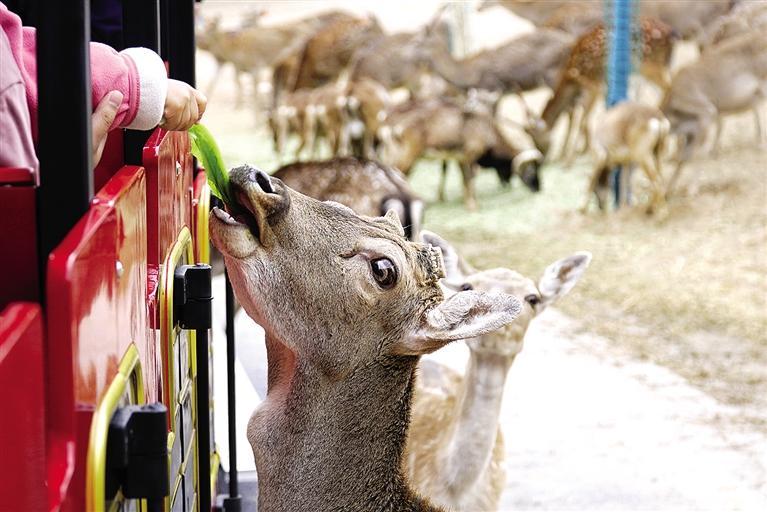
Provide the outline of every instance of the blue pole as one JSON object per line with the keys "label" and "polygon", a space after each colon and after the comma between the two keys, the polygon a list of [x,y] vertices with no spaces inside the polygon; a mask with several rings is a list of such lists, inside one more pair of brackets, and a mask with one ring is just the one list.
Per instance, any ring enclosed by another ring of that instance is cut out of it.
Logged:
{"label": "blue pole", "polygon": [[[611,28],[609,35],[609,50],[607,70],[608,71],[607,82],[608,87],[607,108],[627,99],[629,77],[631,70],[631,6],[632,0],[612,0],[612,11],[605,9],[606,16],[612,15],[612,23],[606,23],[606,26]],[[621,168],[617,167],[612,174],[612,183],[616,208],[620,205],[621,183]]]}

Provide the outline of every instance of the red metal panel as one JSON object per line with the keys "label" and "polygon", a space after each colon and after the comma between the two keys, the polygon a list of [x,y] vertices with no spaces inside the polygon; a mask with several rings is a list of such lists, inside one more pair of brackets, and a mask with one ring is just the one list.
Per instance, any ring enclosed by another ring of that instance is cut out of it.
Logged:
{"label": "red metal panel", "polygon": [[193,192],[192,183],[192,159],[188,134],[184,132],[165,132],[158,128],[149,139],[144,149],[143,162],[147,172],[147,197],[148,249],[149,263],[158,265],[163,262],[169,249],[183,226],[191,226],[191,200]]}
{"label": "red metal panel", "polygon": [[39,512],[46,510],[45,474],[45,445],[43,395],[44,376],[43,371],[43,326],[41,310],[38,304],[26,303],[12,303],[0,313],[0,389],[7,391],[3,393],[3,419],[0,423],[0,450],[4,464],[0,465],[0,510]]}
{"label": "red metal panel", "polygon": [[0,224],[0,240],[3,240],[3,249],[0,253],[0,266],[4,271],[3,283],[0,287],[0,308],[12,301],[30,301],[35,302],[39,300],[37,258],[35,195],[35,188],[30,185],[25,186],[0,186]]}
{"label": "red metal panel", "polygon": [[124,163],[123,130],[112,130],[109,134],[103,151],[101,159],[94,170],[94,190],[99,191],[116,172],[123,167]]}
{"label": "red metal panel", "polygon": [[[115,374],[121,358],[131,341],[137,345],[142,361],[153,361],[155,355],[149,332],[146,305],[147,264],[146,241],[146,182],[143,168],[126,165],[111,178],[93,200],[91,208],[50,256],[48,267],[47,298],[48,336],[46,347],[48,366],[48,390],[46,403],[48,412],[49,453],[54,453],[67,462],[49,464],[50,501],[52,506],[62,502],[67,510],[83,510],[82,485],[85,466],[84,456],[91,412]],[[158,378],[154,364],[146,364],[142,367],[150,401],[158,399],[152,385]]]}
{"label": "red metal panel", "polygon": [[37,174],[26,168],[0,168],[0,218],[4,220],[0,225],[0,240],[14,249],[0,251],[0,266],[6,273],[3,285],[0,289],[0,309],[11,301],[28,301],[35,302],[39,301],[37,258],[35,197],[35,187],[38,179]]}

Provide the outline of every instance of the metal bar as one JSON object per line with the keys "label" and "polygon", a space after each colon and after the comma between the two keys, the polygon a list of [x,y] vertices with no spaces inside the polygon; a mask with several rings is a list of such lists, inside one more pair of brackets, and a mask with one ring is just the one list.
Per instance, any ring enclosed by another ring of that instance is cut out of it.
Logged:
{"label": "metal bar", "polygon": [[89,1],[48,2],[39,0],[37,12],[46,12],[39,19],[36,50],[38,90],[38,139],[37,152],[40,164],[41,184],[37,191],[38,260],[41,291],[40,300],[45,301],[46,268],[49,255],[89,208],[94,189],[92,170],[91,129],[91,89],[89,53],[90,27]]}
{"label": "metal bar", "polygon": [[209,329],[196,329],[197,404],[198,422],[197,426],[198,440],[198,464],[199,486],[198,490],[199,510],[207,512],[211,509],[210,447],[211,443],[210,420],[210,404],[209,397],[210,393],[209,358]]}
{"label": "metal bar", "polygon": [[[160,54],[160,5],[159,0],[131,0],[123,2],[123,39],[126,47],[146,47]],[[124,159],[126,164],[142,165],[143,151],[146,141],[153,131],[126,130],[124,138]]]}
{"label": "metal bar", "polygon": [[165,50],[169,64],[169,76],[174,79],[182,81],[194,87],[196,83],[195,50],[194,0],[165,0],[168,4],[168,12],[172,12],[167,24],[168,34],[168,46]]}
{"label": "metal bar", "polygon": [[226,317],[227,361],[228,427],[229,461],[229,496],[224,501],[224,511],[229,512],[239,512],[241,505],[239,493],[237,462],[236,419],[235,374],[235,329],[234,320],[235,314],[233,289],[227,272],[225,270],[226,296]]}
{"label": "metal bar", "polygon": [[[611,9],[605,9],[606,13],[612,13],[612,22],[605,25],[611,27],[609,41],[608,73],[607,82],[608,87],[607,102],[608,108],[626,99],[628,91],[628,82],[631,69],[631,6],[632,0],[612,0]],[[612,185],[616,207],[620,207],[621,195],[621,168],[617,167],[612,174]]]}

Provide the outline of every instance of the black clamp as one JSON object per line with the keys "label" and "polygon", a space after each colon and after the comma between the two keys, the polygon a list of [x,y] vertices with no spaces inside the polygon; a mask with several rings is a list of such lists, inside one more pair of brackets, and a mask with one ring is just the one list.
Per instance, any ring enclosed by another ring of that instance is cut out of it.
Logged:
{"label": "black clamp", "polygon": [[182,265],[175,270],[174,281],[174,322],[179,324],[182,329],[210,329],[212,325],[212,299],[211,266],[206,264],[198,264],[194,265]]}
{"label": "black clamp", "polygon": [[131,405],[120,408],[115,412],[110,422],[107,445],[107,462],[106,495],[108,500],[114,496],[120,488],[124,497],[132,499],[160,500],[169,495],[167,408],[161,402],[142,405]]}

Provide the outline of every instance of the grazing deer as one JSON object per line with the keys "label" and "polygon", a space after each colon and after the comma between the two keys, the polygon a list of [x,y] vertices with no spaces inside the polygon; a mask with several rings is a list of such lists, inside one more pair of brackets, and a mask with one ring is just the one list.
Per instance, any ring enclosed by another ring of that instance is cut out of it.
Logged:
{"label": "grazing deer", "polygon": [[[527,184],[534,190],[539,187],[537,173],[540,162],[539,153],[522,152],[509,142],[495,123],[492,106],[488,112],[485,106],[467,101],[461,104],[451,100],[412,101],[390,114],[380,136],[383,142],[382,160],[408,174],[417,160],[426,155],[435,153],[443,160],[454,158],[458,161],[463,177],[465,206],[470,210],[477,209],[473,183],[477,165],[482,158],[488,164],[504,157],[516,169],[527,169]],[[444,199],[444,175],[446,169],[443,165],[443,181],[440,187],[440,197]]]}
{"label": "grazing deer", "polygon": [[223,254],[236,297],[248,314],[264,328],[268,360],[268,395],[249,421],[248,430],[259,477],[258,509],[262,512],[327,511],[441,511],[412,491],[403,470],[403,453],[408,433],[411,403],[419,357],[455,340],[477,337],[504,327],[518,315],[522,306],[514,296],[499,292],[463,291],[445,298],[438,282],[445,272],[439,248],[407,241],[395,212],[381,218],[360,217],[338,203],[318,201],[294,191],[275,178],[247,165],[230,172],[231,191],[238,204],[231,205],[232,215],[215,207],[210,216],[211,240]]}
{"label": "grazing deer", "polygon": [[[673,190],[684,163],[688,161],[694,150],[703,146],[709,126],[717,125],[721,115],[741,112],[756,108],[767,96],[767,35],[760,30],[727,39],[704,53],[699,60],[679,70],[673,78],[671,86],[662,103],[661,109],[670,122],[672,132],[679,137],[679,145],[676,168],[668,186],[668,194]],[[757,140],[762,142],[763,136],[758,111],[756,115]]]}
{"label": "grazing deer", "polygon": [[[566,138],[564,154],[568,160],[572,159],[578,139],[581,133],[589,134],[585,129],[589,114],[603,91],[606,54],[606,31],[602,23],[580,38],[575,44],[561,73],[559,81],[553,95],[547,103],[540,117],[544,129],[539,129],[529,132],[537,147],[546,156],[550,146],[550,131],[562,113],[570,113],[569,133]],[[668,66],[673,48],[674,34],[671,27],[657,20],[646,18],[640,18],[638,34],[642,45],[642,61],[640,72],[664,91],[668,88],[669,80]],[[581,116],[577,117],[572,114],[579,103],[583,106]]]}
{"label": "grazing deer", "polygon": [[358,214],[373,217],[380,216],[393,209],[402,221],[406,237],[411,240],[417,240],[422,222],[424,205],[422,200],[413,192],[404,176],[397,170],[383,165],[375,161],[348,157],[341,157],[324,161],[295,163],[283,166],[271,175],[280,179],[284,184],[301,193],[322,201],[332,201],[345,205]]}
{"label": "grazing deer", "polygon": [[585,203],[581,209],[584,214],[587,210],[592,194],[596,196],[599,208],[604,209],[606,201],[604,197],[609,186],[609,176],[612,169],[617,165],[629,166],[635,164],[642,169],[652,188],[652,197],[647,211],[663,213],[665,206],[665,188],[661,171],[661,157],[670,129],[670,123],[658,108],[634,101],[626,101],[609,108],[595,123],[591,137],[591,149],[594,159],[594,170],[591,177]]}
{"label": "grazing deer", "polygon": [[512,270],[501,268],[479,271],[473,269],[462,260],[451,245],[433,233],[423,231],[424,242],[441,248],[446,269],[445,288],[453,291],[466,290],[486,291],[499,290],[514,296],[523,304],[520,316],[505,328],[465,341],[470,353],[464,376],[433,361],[421,361],[406,453],[407,473],[416,490],[446,509],[460,511],[497,511],[506,478],[504,465],[505,455],[503,434],[499,421],[506,379],[515,358],[522,349],[530,322],[550,305],[567,294],[577,282],[590,263],[591,253],[580,252],[550,264],[537,282]]}

